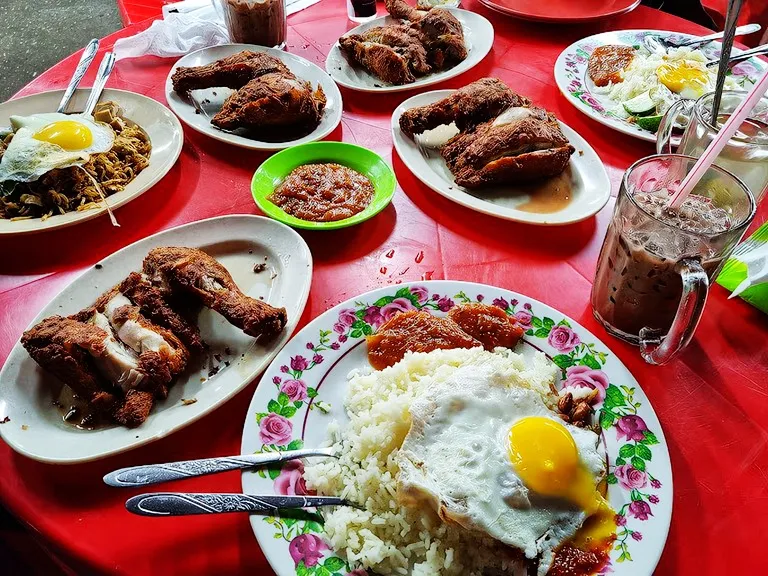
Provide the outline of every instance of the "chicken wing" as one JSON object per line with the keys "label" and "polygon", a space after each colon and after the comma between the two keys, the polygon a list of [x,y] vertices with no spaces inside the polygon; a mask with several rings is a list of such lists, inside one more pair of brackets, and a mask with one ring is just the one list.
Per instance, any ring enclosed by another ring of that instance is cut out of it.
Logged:
{"label": "chicken wing", "polygon": [[498,78],[485,78],[467,85],[448,97],[432,104],[406,110],[401,116],[399,122],[401,131],[411,137],[444,124],[455,123],[460,131],[465,131],[496,117],[507,108],[529,106],[530,101],[512,91]]}
{"label": "chicken wing", "polygon": [[119,286],[119,291],[140,308],[143,315],[153,322],[173,332],[191,352],[196,353],[202,352],[206,347],[202,339],[197,325],[189,321],[175,310],[173,306],[166,298],[161,290],[153,285],[144,275],[133,271]]}
{"label": "chicken wing", "polygon": [[279,127],[300,133],[313,129],[319,122],[326,103],[326,98],[320,85],[313,91],[310,83],[297,78],[289,72],[276,72],[263,75],[249,82],[228,98],[219,112],[211,119],[211,123],[221,129],[232,130],[239,128],[258,129]]}
{"label": "chicken wing", "polygon": [[289,73],[288,69],[280,60],[262,52],[244,51],[234,55],[214,62],[204,66],[190,67],[179,67],[172,76],[172,82],[174,91],[180,94],[186,94],[192,90],[219,87],[225,87],[238,90],[252,80],[269,73],[280,72]]}
{"label": "chicken wing", "polygon": [[362,34],[354,34],[340,38],[339,43],[341,48],[350,60],[360,65],[385,82],[395,85],[400,85],[414,82],[416,77],[427,74],[431,69],[427,61],[427,52],[418,35],[407,25],[389,25],[371,28]]}
{"label": "chicken wing", "polygon": [[495,119],[480,125],[470,132],[462,133],[452,139],[441,149],[441,153],[453,175],[456,183],[467,188],[476,188],[499,183],[529,181],[554,176],[561,173],[567,166],[574,149],[563,134],[556,118],[540,107],[511,107]]}
{"label": "chicken wing", "polygon": [[108,348],[105,343],[109,334],[101,328],[61,316],[51,316],[43,320],[22,334],[21,343],[30,355],[41,367],[55,376],[63,383],[71,388],[76,395],[91,405],[98,412],[105,412],[111,409],[117,399],[110,389],[112,384],[99,373],[93,360],[107,354]]}
{"label": "chicken wing", "polygon": [[220,313],[231,323],[240,328],[247,334],[260,339],[271,339],[283,330],[287,322],[287,315],[284,308],[276,308],[262,301],[248,297],[242,293],[227,270],[213,258],[201,250],[178,247],[163,247],[151,250],[143,262],[144,271],[155,284],[167,284],[173,290],[181,290],[195,297],[204,305]]}
{"label": "chicken wing", "polygon": [[424,10],[419,10],[412,7],[403,0],[385,0],[385,6],[392,17],[411,21],[411,28],[419,34],[421,42],[426,50],[429,63],[434,69],[439,70],[453,66],[467,57],[467,53],[462,26],[451,12],[443,8],[435,7]]}

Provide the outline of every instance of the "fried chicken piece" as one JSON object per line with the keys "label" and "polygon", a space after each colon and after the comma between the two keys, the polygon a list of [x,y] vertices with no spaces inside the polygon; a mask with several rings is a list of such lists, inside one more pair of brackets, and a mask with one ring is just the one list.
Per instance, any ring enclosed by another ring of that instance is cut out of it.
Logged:
{"label": "fried chicken piece", "polygon": [[159,288],[155,287],[146,277],[139,273],[133,271],[119,286],[119,291],[140,308],[142,314],[154,323],[169,330],[177,336],[192,353],[199,353],[205,350],[206,346],[201,337],[198,326],[193,322],[189,321],[175,310]]}
{"label": "fried chicken piece", "polygon": [[126,395],[122,402],[115,411],[113,417],[120,424],[130,428],[137,427],[147,419],[154,404],[155,398],[150,392],[135,390],[131,390]]}
{"label": "fried chicken piece", "polygon": [[411,28],[419,34],[421,42],[426,50],[429,63],[435,70],[441,70],[453,66],[467,57],[467,50],[464,40],[463,28],[460,23],[451,12],[443,8],[435,7],[424,10],[418,10],[412,7],[403,0],[385,0],[385,6],[392,17],[411,21]]}
{"label": "fried chicken piece", "polygon": [[439,349],[472,348],[482,346],[482,343],[465,332],[451,319],[438,317],[424,311],[408,311],[397,314],[380,326],[376,333],[366,337],[369,363],[377,370],[393,365],[401,360],[408,351],[417,352],[429,352]]}
{"label": "fried chicken piece", "polygon": [[115,401],[115,396],[109,391],[110,383],[94,368],[93,359],[107,354],[105,343],[108,335],[105,331],[97,327],[60,316],[53,316],[44,319],[24,333],[21,338],[21,343],[30,355],[41,367],[55,376],[63,383],[71,388],[75,394],[93,407],[96,412],[105,412],[111,409]]}
{"label": "fried chicken piece", "polygon": [[512,182],[529,181],[559,175],[567,167],[571,154],[575,151],[561,131],[558,121],[553,115],[538,107],[512,107],[495,119],[479,126],[470,132],[460,134],[453,138],[441,149],[441,153],[453,175],[457,184],[469,188]]}
{"label": "fried chicken piece", "polygon": [[274,72],[290,73],[288,69],[280,60],[262,52],[244,51],[204,66],[192,67],[179,67],[172,76],[172,82],[174,91],[180,94],[186,94],[192,90],[220,87],[239,89],[255,78]]}
{"label": "fried chicken piece", "polygon": [[170,331],[154,324],[142,315],[139,309],[115,287],[100,297],[94,305],[94,322],[99,323],[109,323],[104,328],[109,327],[128,356],[136,359],[134,370],[143,377],[134,382],[126,381],[125,376],[117,380],[125,392],[134,388],[154,393],[161,397],[167,396],[167,386],[175,376],[185,369],[189,356],[189,352],[177,336]]}
{"label": "fried chicken piece", "polygon": [[480,303],[469,303],[456,306],[449,311],[448,316],[453,321],[465,332],[482,343],[486,350],[492,351],[497,347],[514,348],[525,332],[514,317],[507,315],[505,311],[496,306],[491,306]]}
{"label": "fried chicken piece", "polygon": [[342,50],[351,61],[360,65],[383,81],[395,85],[401,85],[414,82],[416,77],[426,74],[432,70],[427,61],[427,52],[419,37],[409,25],[389,25],[371,28],[362,34],[354,34],[340,38],[339,43]]}
{"label": "fried chicken piece", "polygon": [[424,17],[424,16],[429,9],[421,10],[413,7],[403,0],[385,0],[385,6],[388,13],[394,18],[416,22]]}
{"label": "fried chicken piece", "polygon": [[227,270],[212,257],[200,250],[180,247],[160,247],[150,251],[143,263],[144,271],[156,285],[166,284],[174,291],[179,290],[192,295],[204,305],[223,315],[229,322],[240,328],[247,334],[256,338],[267,340],[273,338],[283,330],[287,322],[287,316],[285,308],[276,308],[262,301],[248,297],[242,293]]}
{"label": "fried chicken piece", "polygon": [[497,78],[485,78],[467,85],[448,97],[429,105],[409,109],[402,114],[399,121],[401,131],[411,137],[444,124],[455,123],[460,131],[466,131],[496,117],[509,107],[530,107],[530,100],[515,93]]}
{"label": "fried chicken piece", "polygon": [[299,132],[313,129],[319,124],[326,102],[325,95],[320,85],[313,91],[310,83],[297,78],[289,72],[276,72],[263,75],[249,82],[228,98],[219,112],[211,119],[211,123],[218,128],[229,130],[240,128],[261,129],[269,127],[289,128],[293,131]]}

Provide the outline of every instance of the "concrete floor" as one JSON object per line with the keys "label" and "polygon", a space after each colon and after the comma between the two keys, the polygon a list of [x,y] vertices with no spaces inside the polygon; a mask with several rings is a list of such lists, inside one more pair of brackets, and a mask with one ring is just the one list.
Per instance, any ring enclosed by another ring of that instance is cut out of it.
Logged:
{"label": "concrete floor", "polygon": [[115,0],[0,0],[0,19],[3,29],[0,35],[0,103],[7,99],[37,75],[65,57],[83,47],[91,39],[104,37],[122,27]]}

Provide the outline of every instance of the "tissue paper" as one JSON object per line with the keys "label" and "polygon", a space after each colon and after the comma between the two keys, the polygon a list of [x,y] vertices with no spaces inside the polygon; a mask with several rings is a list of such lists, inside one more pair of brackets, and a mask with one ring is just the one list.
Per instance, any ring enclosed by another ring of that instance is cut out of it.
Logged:
{"label": "tissue paper", "polygon": [[[133,36],[116,40],[113,51],[118,60],[146,55],[153,55],[163,57],[181,56],[198,49],[228,43],[229,39],[227,30],[221,21],[214,19],[203,19],[192,13],[169,13],[164,19],[155,21],[148,29]],[[210,10],[215,14],[211,6]]]}

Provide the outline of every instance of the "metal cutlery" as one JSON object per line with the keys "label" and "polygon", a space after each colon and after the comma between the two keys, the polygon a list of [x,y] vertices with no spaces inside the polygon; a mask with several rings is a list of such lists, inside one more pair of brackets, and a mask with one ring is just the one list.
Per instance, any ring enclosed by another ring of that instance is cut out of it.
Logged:
{"label": "metal cutlery", "polygon": [[67,87],[56,111],[59,113],[64,113],[74,93],[97,53],[99,45],[99,39],[92,39],[86,46],[74,73]]}
{"label": "metal cutlery", "polygon": [[711,122],[716,125],[726,75],[728,71],[730,55],[733,44],[735,32],[737,25],[737,19],[742,6],[743,0],[729,0],[726,14],[726,18],[720,58],[712,105]]}
{"label": "metal cutlery", "polygon": [[165,482],[213,474],[233,470],[239,470],[283,462],[295,459],[313,456],[332,457],[336,456],[332,448],[319,448],[315,449],[304,449],[289,451],[194,460],[128,467],[114,471],[105,475],[103,479],[106,484],[113,487],[136,487],[147,486]]}
{"label": "metal cutlery", "polygon": [[361,507],[338,497],[310,496],[251,495],[231,493],[150,493],[132,497],[126,501],[126,509],[134,514],[146,516],[176,516],[243,512],[276,514],[280,509],[292,509],[323,506],[346,506]]}
{"label": "metal cutlery", "polygon": [[[759,55],[768,54],[768,44],[764,44],[751,49],[746,50],[739,54],[731,57],[728,60],[728,65],[730,66],[737,63]],[[718,59],[707,61],[706,66],[711,67],[719,64],[720,60]]]}
{"label": "metal cutlery", "polygon": [[[643,42],[646,48],[653,53],[665,53],[671,48],[688,47],[694,49],[715,40],[723,38],[724,32],[718,32],[712,34],[700,37],[679,43],[671,42],[665,38],[654,35],[648,35],[644,37]],[[759,24],[753,23],[737,27],[735,32],[735,36],[747,35],[758,31],[762,28]]]}
{"label": "metal cutlery", "polygon": [[107,52],[104,56],[101,62],[88,99],[83,110],[82,114],[90,116],[93,112],[111,72],[114,66],[116,59],[113,53]]}
{"label": "metal cutlery", "polygon": [[[59,113],[64,113],[74,93],[86,72],[96,55],[99,45],[99,39],[92,39],[86,46],[79,62],[56,110]],[[0,139],[15,131],[12,126],[2,126],[0,129]]]}

